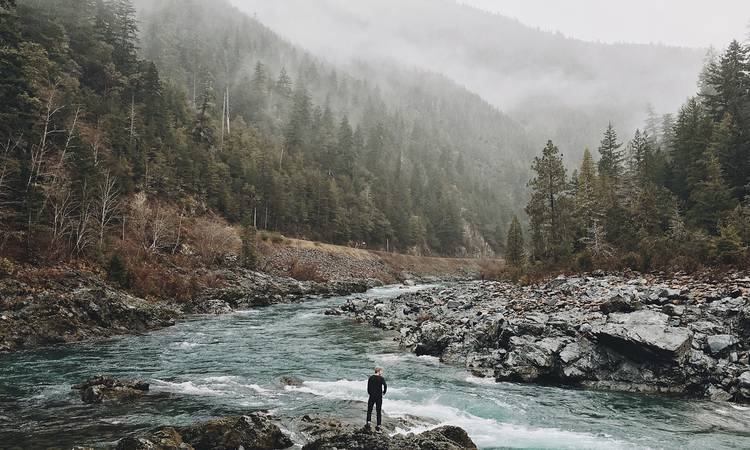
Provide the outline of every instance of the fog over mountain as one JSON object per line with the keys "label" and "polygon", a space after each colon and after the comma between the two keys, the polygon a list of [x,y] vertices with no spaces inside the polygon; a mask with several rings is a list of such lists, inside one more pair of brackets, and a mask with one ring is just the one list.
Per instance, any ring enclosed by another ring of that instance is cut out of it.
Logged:
{"label": "fog over mountain", "polygon": [[366,60],[389,59],[409,67],[441,73],[472,90],[520,122],[533,133],[538,134],[540,145],[551,137],[576,158],[586,146],[594,147],[601,130],[610,122],[628,134],[642,124],[647,104],[653,104],[657,112],[675,111],[695,89],[697,77],[707,50],[652,45],[591,43],[532,28],[516,20],[445,0],[315,0],[281,0],[270,2],[262,0],[231,0],[238,6],[294,42],[329,60],[344,63],[359,59]]}

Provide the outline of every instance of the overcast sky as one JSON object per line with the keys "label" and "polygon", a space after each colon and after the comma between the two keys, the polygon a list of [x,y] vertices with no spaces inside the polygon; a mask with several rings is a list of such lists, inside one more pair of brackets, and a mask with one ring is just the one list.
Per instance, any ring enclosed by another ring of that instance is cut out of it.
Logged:
{"label": "overcast sky", "polygon": [[733,38],[744,39],[748,38],[748,24],[750,20],[750,0],[634,0],[622,1],[600,0],[458,0],[460,2],[515,18],[528,25],[551,31],[559,31],[568,36],[581,39],[607,42],[662,43],[680,46],[724,48]]}

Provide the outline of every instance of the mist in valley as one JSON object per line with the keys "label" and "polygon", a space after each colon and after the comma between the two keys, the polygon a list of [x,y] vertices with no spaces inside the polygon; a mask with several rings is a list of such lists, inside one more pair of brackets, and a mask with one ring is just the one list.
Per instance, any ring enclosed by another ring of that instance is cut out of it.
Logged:
{"label": "mist in valley", "polygon": [[[585,147],[596,148],[600,132],[610,121],[628,137],[638,127],[642,128],[649,104],[658,113],[674,112],[695,91],[698,74],[704,62],[708,49],[641,44],[611,44],[587,42],[527,26],[514,19],[445,0],[369,1],[321,0],[317,1],[283,0],[270,2],[261,0],[233,0],[233,3],[297,44],[328,60],[344,66],[358,60],[371,61],[383,60],[413,69],[440,73],[475,92],[517,121],[535,137],[539,147],[550,137],[576,162]],[[483,2],[501,11],[503,2]],[[633,23],[633,39],[638,40],[638,23]]]}

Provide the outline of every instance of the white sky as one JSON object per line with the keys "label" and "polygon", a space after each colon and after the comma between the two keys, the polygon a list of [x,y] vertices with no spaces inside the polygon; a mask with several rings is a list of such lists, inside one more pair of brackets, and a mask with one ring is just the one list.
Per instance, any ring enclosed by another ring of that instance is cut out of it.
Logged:
{"label": "white sky", "polygon": [[567,36],[590,41],[648,43],[661,43],[678,46],[723,48],[733,39],[746,40],[749,34],[750,12],[750,0],[457,0],[462,3],[515,18],[528,25],[551,31],[559,31]]}

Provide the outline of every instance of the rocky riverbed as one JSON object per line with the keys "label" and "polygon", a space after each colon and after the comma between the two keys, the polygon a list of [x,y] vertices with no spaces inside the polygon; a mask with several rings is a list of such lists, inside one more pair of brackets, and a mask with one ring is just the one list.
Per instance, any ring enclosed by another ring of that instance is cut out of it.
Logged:
{"label": "rocky riverbed", "polygon": [[339,309],[329,310],[328,314],[347,314],[362,322],[397,332],[400,346],[419,355],[439,356],[445,362],[463,364],[477,376],[492,377],[496,380],[635,392],[666,393],[750,403],[750,276],[743,273],[725,274],[718,278],[707,275],[677,275],[669,277],[655,275],[594,273],[588,276],[557,278],[548,282],[527,286],[504,282],[464,282],[402,295],[392,299],[352,299]]}
{"label": "rocky riverbed", "polygon": [[97,339],[126,334],[136,334],[173,325],[178,320],[190,314],[217,314],[260,306],[298,301],[311,296],[333,296],[365,291],[369,288],[381,284],[377,280],[361,279],[347,279],[321,283],[296,280],[242,269],[221,270],[210,273],[218,286],[203,289],[199,294],[191,298],[160,300],[148,300],[134,296],[103,280],[98,275],[74,269],[61,269],[30,277],[0,277],[0,353],[45,346]]}

